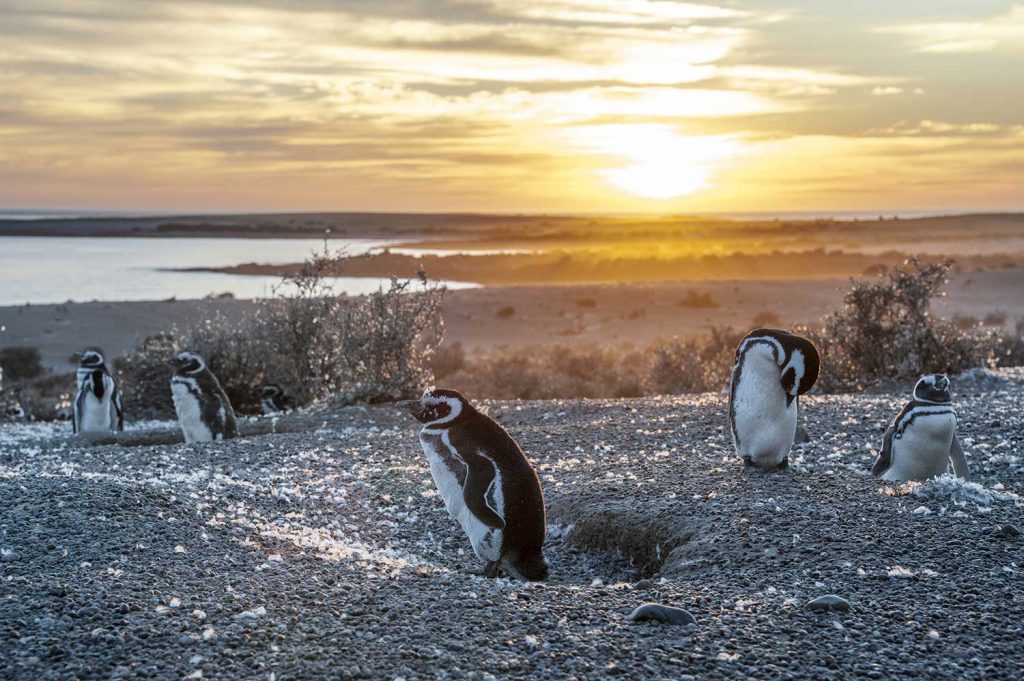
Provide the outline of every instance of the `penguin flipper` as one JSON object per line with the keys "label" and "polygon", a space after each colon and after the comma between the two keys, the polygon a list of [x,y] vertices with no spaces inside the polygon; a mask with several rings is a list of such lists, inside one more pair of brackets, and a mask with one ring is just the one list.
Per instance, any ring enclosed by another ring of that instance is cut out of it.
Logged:
{"label": "penguin flipper", "polygon": [[954,434],[951,445],[949,457],[952,464],[954,473],[956,477],[961,478],[966,481],[969,480],[969,469],[965,454],[959,441],[958,437]]}
{"label": "penguin flipper", "polygon": [[489,489],[495,480],[496,475],[494,466],[490,459],[476,452],[468,452],[462,456],[467,466],[467,475],[465,484],[463,488],[463,496],[466,506],[474,516],[488,527],[495,529],[504,529],[505,525],[504,521],[487,503],[486,496]]}
{"label": "penguin flipper", "polygon": [[888,427],[883,438],[883,444],[876,461],[871,470],[871,474],[876,477],[880,477],[890,466],[892,462],[892,445],[896,430],[896,420]]}
{"label": "penguin flipper", "polygon": [[116,382],[113,382],[113,387],[111,393],[111,404],[116,416],[116,431],[124,431],[124,420],[123,405],[120,393]]}
{"label": "penguin flipper", "polygon": [[80,390],[76,398],[73,409],[73,416],[72,420],[73,434],[77,434],[79,431],[79,424],[84,407],[84,400],[86,392],[85,390]]}

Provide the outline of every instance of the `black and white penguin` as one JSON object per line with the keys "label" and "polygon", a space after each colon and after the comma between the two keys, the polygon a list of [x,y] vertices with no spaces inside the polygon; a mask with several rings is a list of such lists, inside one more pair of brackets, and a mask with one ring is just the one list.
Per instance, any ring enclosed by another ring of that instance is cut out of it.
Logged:
{"label": "black and white penguin", "polygon": [[956,435],[957,417],[951,403],[952,399],[950,381],[945,375],[935,374],[922,377],[915,386],[912,398],[892,421],[885,432],[881,451],[872,469],[872,474],[887,481],[924,481],[949,472],[950,464],[955,475],[966,480],[970,475],[965,455]]}
{"label": "black and white penguin", "polygon": [[286,411],[288,408],[288,400],[283,389],[280,385],[272,383],[263,384],[259,389],[259,397],[262,409],[264,415],[271,415]]}
{"label": "black and white penguin", "polygon": [[229,400],[217,379],[207,367],[204,361],[198,354],[183,352],[169,362],[176,370],[171,379],[172,396],[178,418],[186,443],[215,441],[237,437],[236,417]]}
{"label": "black and white penguin", "polygon": [[549,572],[542,551],[546,533],[546,520],[543,494],[537,474],[516,442],[496,421],[476,410],[458,391],[430,388],[418,399],[398,403],[424,425],[420,433],[420,443],[428,461],[432,477],[450,515],[460,523],[478,557],[486,562],[483,576],[497,577],[499,569],[517,578],[534,581],[545,580]]}
{"label": "black and white penguin", "polygon": [[788,458],[797,432],[798,397],[812,388],[819,373],[820,358],[815,346],[809,340],[784,331],[772,329],[757,329],[746,336],[737,347],[730,391],[729,418],[736,451],[745,463],[766,471],[788,467]]}
{"label": "black and white penguin", "polygon": [[78,354],[80,363],[76,373],[77,393],[74,401],[72,419],[73,433],[124,431],[123,405],[117,383],[106,367],[102,355],[95,351],[86,351]]}

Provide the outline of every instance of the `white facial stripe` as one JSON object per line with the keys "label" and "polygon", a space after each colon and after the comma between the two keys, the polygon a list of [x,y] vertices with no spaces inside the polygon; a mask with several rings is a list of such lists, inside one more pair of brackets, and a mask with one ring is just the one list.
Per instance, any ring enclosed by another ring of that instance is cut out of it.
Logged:
{"label": "white facial stripe", "polygon": [[775,360],[778,364],[784,358],[785,354],[783,346],[776,338],[769,336],[760,336],[745,339],[740,348],[740,355],[744,354],[748,351],[756,344],[762,344],[767,343],[773,348]]}
{"label": "white facial stripe", "polygon": [[449,397],[426,394],[421,398],[421,404],[427,407],[436,406],[442,404],[447,404],[451,412],[445,417],[427,423],[426,427],[447,423],[452,421],[459,416],[462,410],[462,406],[461,401]]}
{"label": "white facial stripe", "polygon": [[790,392],[795,396],[799,394],[799,387],[805,373],[805,358],[803,352],[795,349],[787,365],[783,370],[784,374],[789,368],[793,368],[796,374],[794,382]]}

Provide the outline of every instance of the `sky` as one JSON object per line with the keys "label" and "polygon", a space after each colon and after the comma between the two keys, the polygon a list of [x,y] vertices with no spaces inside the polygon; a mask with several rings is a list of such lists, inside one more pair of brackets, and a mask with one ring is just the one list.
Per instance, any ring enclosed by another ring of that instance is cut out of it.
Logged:
{"label": "sky", "polygon": [[712,3],[659,0],[222,0],[180,2],[149,0],[0,0],[0,207],[50,210],[511,212],[1024,211],[1024,3],[989,0],[740,0]]}

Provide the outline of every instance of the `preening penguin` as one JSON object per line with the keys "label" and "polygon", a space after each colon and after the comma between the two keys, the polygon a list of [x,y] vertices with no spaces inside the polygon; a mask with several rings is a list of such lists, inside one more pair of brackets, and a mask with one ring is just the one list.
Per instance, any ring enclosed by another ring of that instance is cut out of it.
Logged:
{"label": "preening penguin", "polygon": [[76,373],[77,391],[73,407],[73,415],[72,419],[73,433],[124,431],[124,421],[122,400],[115,380],[106,367],[102,355],[94,350],[76,354],[81,360]]}
{"label": "preening penguin", "polygon": [[966,480],[970,475],[965,455],[956,435],[957,419],[955,411],[952,407],[950,381],[944,374],[922,376],[915,386],[912,400],[908,402],[890,424],[884,435],[882,448],[872,470],[873,475],[889,481],[924,481],[948,472],[951,463],[955,475]]}
{"label": "preening penguin", "polygon": [[817,380],[820,362],[816,348],[809,340],[781,330],[757,329],[746,336],[737,347],[730,389],[729,416],[736,451],[745,463],[767,471],[786,467],[796,434],[799,396],[808,392]]}
{"label": "preening penguin", "polygon": [[270,415],[279,413],[287,410],[288,401],[284,391],[280,385],[272,383],[263,384],[259,389],[259,396],[262,409],[264,415]]}
{"label": "preening penguin", "polygon": [[176,412],[186,443],[229,439],[237,436],[236,418],[229,400],[217,379],[207,367],[204,361],[198,354],[184,352],[168,362],[176,369],[170,383]]}
{"label": "preening penguin", "polygon": [[544,498],[538,477],[518,445],[498,423],[478,411],[458,391],[430,388],[419,399],[399,403],[424,425],[420,433],[420,443],[428,461],[432,477],[450,515],[458,521],[468,536],[476,555],[486,562],[484,576],[495,577],[500,569],[518,578],[534,581],[544,580],[549,573],[542,551],[546,530]]}

